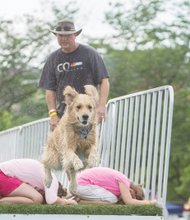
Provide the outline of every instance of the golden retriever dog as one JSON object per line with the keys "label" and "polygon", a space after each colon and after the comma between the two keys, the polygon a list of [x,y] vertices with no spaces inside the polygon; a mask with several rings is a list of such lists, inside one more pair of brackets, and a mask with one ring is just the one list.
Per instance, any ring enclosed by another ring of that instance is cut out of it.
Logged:
{"label": "golden retriever dog", "polygon": [[85,85],[85,94],[79,94],[76,90],[69,86],[66,87],[63,93],[65,99],[66,107],[65,112],[63,116],[59,122],[57,126],[48,138],[48,140],[43,152],[42,158],[42,162],[44,166],[45,174],[45,183],[47,187],[50,187],[52,180],[51,169],[60,170],[64,169],[70,182],[69,187],[70,191],[74,193],[76,186],[76,172],[80,170],[89,167],[95,167],[98,159],[97,154],[97,118],[96,109],[98,101],[98,93],[95,87],[91,85]]}

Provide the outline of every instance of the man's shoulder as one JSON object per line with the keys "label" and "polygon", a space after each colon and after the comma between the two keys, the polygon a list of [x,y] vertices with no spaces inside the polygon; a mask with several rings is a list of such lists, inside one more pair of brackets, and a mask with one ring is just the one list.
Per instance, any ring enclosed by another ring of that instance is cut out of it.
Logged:
{"label": "man's shoulder", "polygon": [[61,48],[58,49],[52,52],[47,56],[46,60],[48,63],[52,63],[53,61],[53,63],[57,61],[55,60],[58,60],[61,55]]}
{"label": "man's shoulder", "polygon": [[61,54],[61,48],[60,48],[56,50],[51,53],[50,53],[49,57],[53,57],[58,56]]}
{"label": "man's shoulder", "polygon": [[87,52],[95,54],[93,53],[97,53],[96,49],[89,45],[85,44],[80,44],[80,49]]}

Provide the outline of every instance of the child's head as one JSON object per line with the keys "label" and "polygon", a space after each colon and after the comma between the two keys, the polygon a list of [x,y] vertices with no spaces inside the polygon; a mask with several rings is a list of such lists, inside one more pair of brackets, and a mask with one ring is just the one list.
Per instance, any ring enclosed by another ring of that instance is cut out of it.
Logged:
{"label": "child's head", "polygon": [[142,185],[135,185],[135,184],[131,182],[130,187],[130,191],[132,198],[139,200],[141,200],[145,199],[144,191],[143,190]]}

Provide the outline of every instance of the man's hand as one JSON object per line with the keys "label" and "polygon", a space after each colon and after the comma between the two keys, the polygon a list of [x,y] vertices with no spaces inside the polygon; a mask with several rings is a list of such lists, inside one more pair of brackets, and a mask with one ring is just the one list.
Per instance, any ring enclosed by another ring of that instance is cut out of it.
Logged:
{"label": "man's hand", "polygon": [[57,115],[56,115],[52,117],[50,121],[50,127],[51,131],[53,131],[57,125],[60,119]]}
{"label": "man's hand", "polygon": [[99,123],[101,123],[104,119],[105,121],[105,113],[106,107],[104,106],[99,105],[97,108],[98,122]]}

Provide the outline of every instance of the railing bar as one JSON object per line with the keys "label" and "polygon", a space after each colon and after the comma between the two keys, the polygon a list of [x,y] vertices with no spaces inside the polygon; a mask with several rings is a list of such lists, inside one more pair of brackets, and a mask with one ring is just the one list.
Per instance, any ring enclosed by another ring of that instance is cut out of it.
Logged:
{"label": "railing bar", "polygon": [[161,136],[160,153],[159,167],[158,182],[158,198],[159,200],[162,196],[162,192],[163,188],[162,183],[163,185],[163,175],[164,159],[165,148],[166,134],[166,129],[167,113],[168,97],[167,91],[165,91],[164,96],[164,101],[163,112],[162,123]]}
{"label": "railing bar", "polygon": [[141,97],[140,108],[140,110],[139,115],[140,113],[139,122],[139,127],[138,134],[137,151],[136,162],[135,179],[135,183],[139,183],[140,179],[140,166],[142,150],[142,139],[143,127],[144,115],[145,101],[145,97],[143,94]]}
{"label": "railing bar", "polygon": [[116,134],[117,123],[118,113],[118,106],[115,102],[115,108],[113,120],[113,124],[111,130],[112,130],[111,134],[112,132],[111,141],[111,147],[110,151],[111,149],[110,158],[110,162],[109,166],[112,168],[114,168],[114,164],[115,160],[114,155],[115,157],[115,152]]}
{"label": "railing bar", "polygon": [[168,96],[169,101],[168,114],[167,134],[166,143],[165,159],[164,176],[163,187],[164,185],[162,201],[164,206],[165,206],[166,200],[167,191],[168,175],[169,165],[170,151],[171,137],[172,127],[173,109],[173,105],[174,99],[173,90],[171,86],[168,90],[169,95]]}
{"label": "railing bar", "polygon": [[158,149],[160,133],[160,124],[161,114],[162,98],[162,91],[159,91],[158,94],[157,111],[156,123],[155,132],[155,145],[153,157],[153,161],[152,178],[152,184],[151,197],[152,199],[155,198],[156,192],[156,181],[157,169],[158,165],[157,167],[158,155]]}
{"label": "railing bar", "polygon": [[150,181],[151,183],[151,178],[152,162],[152,156],[153,146],[154,148],[153,144],[154,130],[155,114],[155,109],[156,97],[156,93],[154,92],[152,96],[151,114],[150,125],[149,139],[148,152],[148,156],[147,167],[146,171],[147,169],[146,182],[146,190],[147,192],[150,188],[151,190]]}
{"label": "railing bar", "polygon": [[[129,164],[130,159],[130,155],[131,145],[131,141],[132,125],[132,119],[133,111],[134,103],[134,99],[132,98],[130,98],[129,103],[129,114],[128,118],[129,116],[128,127],[127,137],[126,152],[126,160],[129,165],[130,163]],[[125,173],[128,177],[129,175],[129,166],[125,166]]]}
{"label": "railing bar", "polygon": [[125,160],[125,155],[126,149],[125,144],[126,146],[126,140],[127,128],[128,112],[128,104],[129,100],[127,98],[125,101],[124,107],[124,111],[123,126],[122,134],[123,134],[122,138],[121,149],[121,155],[120,164],[120,168],[119,170],[123,173],[124,173],[125,167],[126,166],[128,166],[128,162],[129,161]]}
{"label": "railing bar", "polygon": [[119,170],[119,166],[121,151],[120,153],[121,147],[121,140],[122,134],[121,130],[122,132],[123,122],[122,118],[123,116],[123,99],[122,101],[118,101],[120,102],[116,104],[119,106],[119,112],[117,124],[117,140],[115,148],[116,149],[115,152],[116,152],[114,158],[115,156],[115,164],[114,169]]}
{"label": "railing bar", "polygon": [[141,175],[141,181],[139,181],[143,184],[145,184],[145,176],[146,166],[147,154],[148,138],[149,125],[150,115],[150,106],[151,96],[152,95],[148,94],[146,96],[146,106],[145,117],[144,130],[143,147],[142,161],[141,170],[142,168]]}
{"label": "railing bar", "polygon": [[133,125],[132,140],[132,145],[131,143],[132,148],[131,159],[130,174],[130,178],[133,182],[134,180],[134,172],[135,168],[136,156],[135,158],[136,154],[136,150],[137,134],[138,119],[139,103],[139,96],[137,97],[135,97],[135,108],[133,121]]}

